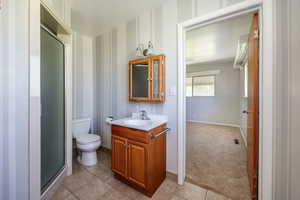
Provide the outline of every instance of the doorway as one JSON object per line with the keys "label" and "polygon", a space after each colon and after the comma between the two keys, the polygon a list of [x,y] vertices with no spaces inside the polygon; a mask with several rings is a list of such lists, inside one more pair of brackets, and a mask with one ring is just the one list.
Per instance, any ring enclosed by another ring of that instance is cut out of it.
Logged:
{"label": "doorway", "polygon": [[[225,20],[205,26],[189,30],[186,34],[186,146],[186,181],[214,191],[232,199],[249,199],[257,197],[257,190],[253,189],[257,184],[258,146],[254,146],[258,143],[258,128],[253,130],[252,126],[258,127],[258,111],[259,97],[258,93],[259,83],[259,72],[258,68],[259,54],[258,20],[258,13],[250,13]],[[253,193],[250,195],[250,186]]]}
{"label": "doorway", "polygon": [[[187,32],[193,29],[202,27],[229,19],[251,13],[258,13],[259,20],[258,25],[261,31],[257,33],[260,39],[259,39],[258,43],[260,47],[259,54],[259,64],[260,68],[258,81],[259,79],[260,86],[258,89],[259,96],[257,96],[259,102],[257,106],[260,110],[258,119],[259,123],[257,127],[259,134],[257,138],[256,144],[259,148],[257,149],[257,160],[258,164],[257,168],[256,185],[252,185],[256,192],[254,197],[251,196],[252,199],[268,199],[272,193],[271,183],[272,185],[272,162],[268,162],[272,160],[272,148],[269,141],[272,141],[272,137],[271,133],[273,125],[272,111],[272,104],[268,103],[272,101],[273,96],[270,90],[272,87],[271,83],[274,78],[270,73],[272,72],[272,65],[267,64],[273,62],[273,56],[271,52],[269,52],[267,47],[273,44],[272,40],[263,40],[263,37],[268,38],[272,37],[271,31],[266,31],[273,27],[268,18],[263,16],[262,14],[266,15],[271,11],[267,9],[262,10],[261,6],[262,2],[252,2],[245,2],[238,5],[240,6],[234,6],[214,12],[205,16],[186,21],[178,25],[178,109],[178,183],[183,184],[186,180],[186,152],[187,146],[186,129],[185,125],[186,121],[186,101],[185,97],[186,93],[185,89],[186,83],[186,79],[185,75],[186,69],[186,62],[185,58],[186,54],[186,36]],[[258,157],[263,159],[258,160]]]}

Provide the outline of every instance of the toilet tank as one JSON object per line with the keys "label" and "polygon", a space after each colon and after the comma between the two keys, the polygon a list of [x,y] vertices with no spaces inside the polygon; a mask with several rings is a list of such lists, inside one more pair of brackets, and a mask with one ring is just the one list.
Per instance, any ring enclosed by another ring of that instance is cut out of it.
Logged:
{"label": "toilet tank", "polygon": [[91,120],[89,119],[81,119],[77,120],[73,120],[72,125],[72,129],[73,137],[75,137],[75,138],[80,135],[84,134],[88,134],[90,130],[91,124]]}

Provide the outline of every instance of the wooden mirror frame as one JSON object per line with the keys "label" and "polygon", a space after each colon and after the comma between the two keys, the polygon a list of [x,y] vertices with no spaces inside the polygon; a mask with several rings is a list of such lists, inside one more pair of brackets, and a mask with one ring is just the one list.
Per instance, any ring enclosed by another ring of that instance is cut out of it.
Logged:
{"label": "wooden mirror frame", "polygon": [[[143,58],[129,61],[129,101],[136,102],[152,102],[161,103],[165,102],[165,55],[161,54],[161,55],[146,57],[148,58]],[[133,85],[132,76],[132,67],[134,64],[138,64],[139,63],[148,63],[148,97],[133,97],[132,92]],[[154,93],[153,68],[153,64],[155,60],[159,60],[158,77],[158,91],[159,95],[158,97],[154,97]]]}

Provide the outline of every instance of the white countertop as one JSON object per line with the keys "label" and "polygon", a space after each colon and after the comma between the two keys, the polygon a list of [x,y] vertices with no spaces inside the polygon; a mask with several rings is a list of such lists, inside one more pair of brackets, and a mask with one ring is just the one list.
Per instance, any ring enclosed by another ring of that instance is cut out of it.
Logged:
{"label": "white countertop", "polygon": [[[151,119],[149,120],[140,120],[132,118],[125,118],[111,121],[111,124],[114,125],[122,126],[124,127],[136,129],[145,131],[149,131],[152,129],[164,124],[168,122],[168,117],[165,115],[149,115],[147,116]],[[135,122],[139,123],[140,122],[142,124],[134,124],[134,121]],[[133,123],[131,123],[132,121]]]}

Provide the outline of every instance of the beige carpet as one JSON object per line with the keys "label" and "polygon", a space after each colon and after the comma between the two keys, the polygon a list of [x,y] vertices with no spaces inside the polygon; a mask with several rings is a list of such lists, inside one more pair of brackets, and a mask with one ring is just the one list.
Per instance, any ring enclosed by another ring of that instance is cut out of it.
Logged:
{"label": "beige carpet", "polygon": [[[187,125],[187,167],[186,171],[187,175],[187,180],[192,183],[224,195],[235,200],[246,200],[250,199],[250,191],[246,168],[246,150],[238,128],[224,126],[210,125],[200,123],[188,122]],[[235,144],[233,139],[238,139],[241,144]]]}

